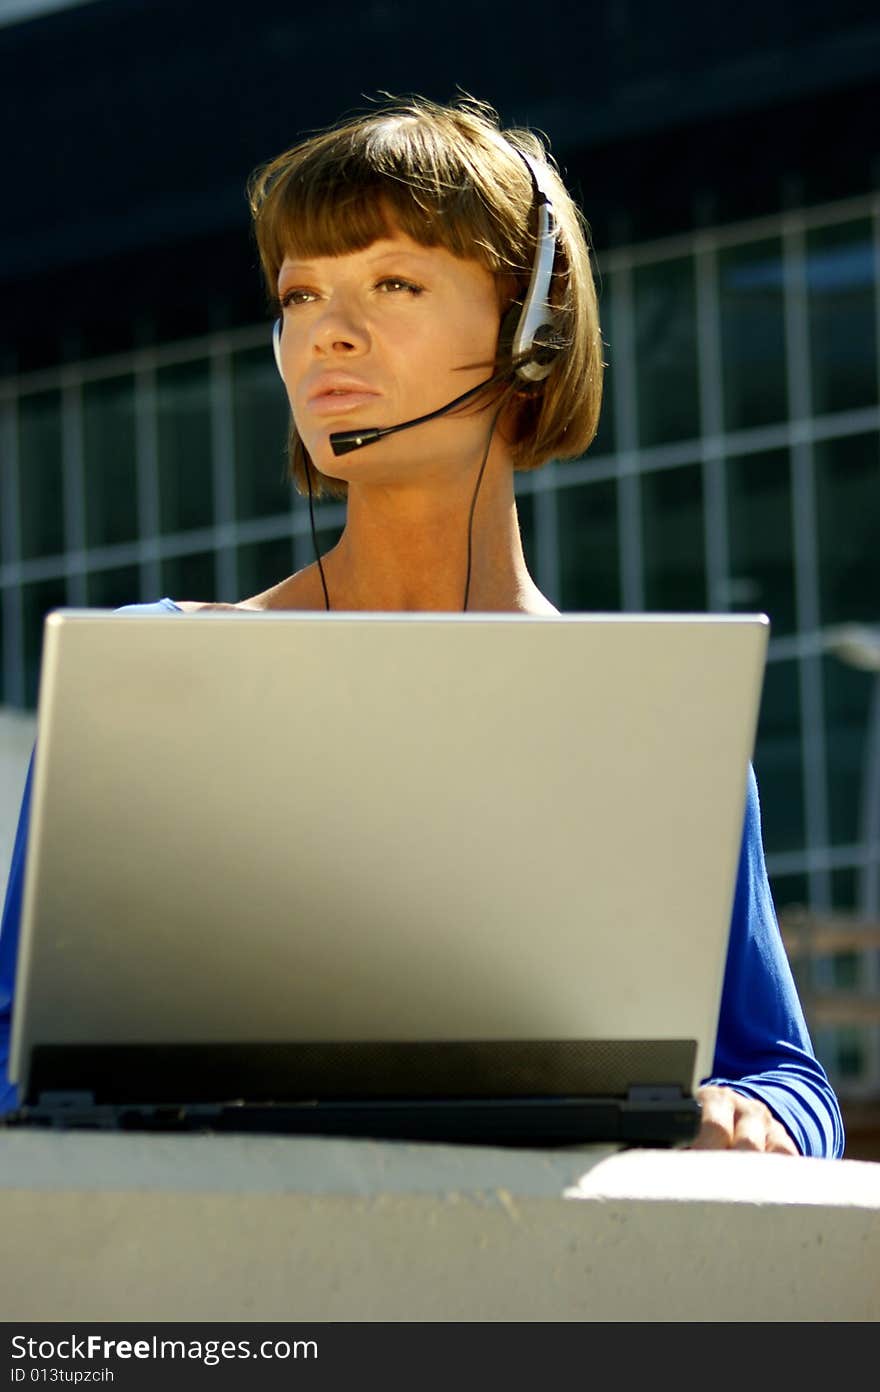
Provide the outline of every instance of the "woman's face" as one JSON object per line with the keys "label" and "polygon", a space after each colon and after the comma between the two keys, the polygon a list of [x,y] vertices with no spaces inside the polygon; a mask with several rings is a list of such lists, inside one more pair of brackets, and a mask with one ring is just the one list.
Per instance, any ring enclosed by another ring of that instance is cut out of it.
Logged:
{"label": "woman's face", "polygon": [[296,426],[305,447],[320,472],[351,481],[383,482],[448,477],[450,466],[469,467],[485,446],[490,418],[485,409],[447,416],[336,458],[328,442],[331,432],[397,424],[435,410],[492,375],[501,314],[497,279],[477,261],[455,257],[443,247],[424,247],[399,230],[356,253],[306,260],[286,257],[277,281],[283,316],[281,348],[284,377]]}

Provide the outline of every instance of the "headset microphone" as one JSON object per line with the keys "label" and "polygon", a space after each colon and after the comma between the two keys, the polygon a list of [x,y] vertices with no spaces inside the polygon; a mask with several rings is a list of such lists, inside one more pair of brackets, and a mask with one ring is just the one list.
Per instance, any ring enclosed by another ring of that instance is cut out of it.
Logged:
{"label": "headset microphone", "polygon": [[[530,174],[537,217],[536,245],[528,290],[511,331],[507,323],[513,311],[509,311],[502,326],[500,341],[510,340],[511,365],[437,409],[412,420],[385,427],[363,427],[351,431],[330,433],[329,442],[336,457],[364,447],[384,437],[440,417],[501,381],[518,378],[532,386],[549,376],[558,351],[563,347],[549,299],[557,240],[557,232],[550,189],[543,166],[524,152],[509,146],[524,162]],[[273,349],[277,368],[282,377],[281,342],[282,320],[278,319],[273,326]]]}
{"label": "headset microphone", "polygon": [[339,456],[370,444],[384,437],[413,427],[439,417],[471,399],[485,390],[509,377],[511,370],[505,369],[465,392],[444,405],[420,417],[388,427],[364,427],[348,432],[335,432],[330,434],[329,442],[335,456]]}

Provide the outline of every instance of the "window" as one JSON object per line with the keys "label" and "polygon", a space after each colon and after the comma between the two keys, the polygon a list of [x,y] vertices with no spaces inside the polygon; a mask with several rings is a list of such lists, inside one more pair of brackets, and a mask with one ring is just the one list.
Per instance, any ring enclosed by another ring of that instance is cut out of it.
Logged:
{"label": "window", "polygon": [[267,346],[236,353],[233,359],[233,400],[236,490],[236,515],[242,520],[270,515],[289,509],[291,485],[287,479],[287,434],[289,411],[284,389],[275,366],[267,337]]}
{"label": "window", "polygon": [[18,433],[21,560],[63,554],[65,548],[63,506],[61,398],[58,392],[22,396],[19,407]]}
{"label": "window", "polygon": [[569,611],[611,612],[621,608],[617,491],[617,481],[612,479],[563,488],[557,492],[561,585],[561,609]]}
{"label": "window", "polygon": [[639,443],[643,448],[695,437],[699,434],[699,400],[696,335],[694,270],[692,257],[686,257],[679,260],[663,261],[639,267],[634,276],[635,332],[638,399]]}
{"label": "window", "polygon": [[821,442],[815,449],[816,495],[821,617],[824,624],[839,624],[858,620],[880,623],[880,436],[873,432]]}
{"label": "window", "polygon": [[770,662],[766,668],[756,744],[755,767],[759,783],[765,848],[768,854],[802,848],[805,840],[803,775],[801,757],[801,727],[798,667],[795,661]]}
{"label": "window", "polygon": [[765,611],[771,621],[773,637],[791,633],[795,627],[795,587],[790,489],[790,466],[788,452],[781,450],[732,458],[727,465],[730,578],[728,584],[729,608],[741,612]]}
{"label": "window", "polygon": [[83,456],[85,464],[85,487],[86,545],[91,548],[108,546],[136,539],[138,534],[138,503],[134,395],[134,378],[125,377],[86,383],[82,392]]}
{"label": "window", "polygon": [[707,603],[701,469],[695,465],[645,474],[642,480],[642,524],[644,556],[645,607],[652,611],[684,612],[705,611]]}
{"label": "window", "polygon": [[721,249],[718,259],[724,423],[727,430],[742,430],[785,420],[788,414],[782,262],[782,248],[778,238]]}
{"label": "window", "polygon": [[874,250],[869,219],[812,229],[807,236],[807,261],[808,303],[813,412],[818,414],[856,409],[877,403],[877,334],[874,295]]}
{"label": "window", "polygon": [[160,529],[163,535],[211,526],[214,519],[214,498],[212,456],[210,376],[209,363],[202,361],[172,365],[157,372],[157,427],[160,511]]}

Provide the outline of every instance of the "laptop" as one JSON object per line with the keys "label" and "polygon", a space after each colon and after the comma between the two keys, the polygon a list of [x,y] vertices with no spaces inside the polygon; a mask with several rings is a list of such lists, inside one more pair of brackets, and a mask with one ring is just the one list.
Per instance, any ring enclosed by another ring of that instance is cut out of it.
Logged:
{"label": "laptop", "polygon": [[745,801],[769,630],[766,616],[219,613],[149,616],[76,609],[53,611],[45,621],[32,810],[9,1069],[22,1103],[7,1125],[302,1133],[547,1146],[597,1141],[660,1146],[687,1143],[698,1129],[697,1082],[711,1071]]}

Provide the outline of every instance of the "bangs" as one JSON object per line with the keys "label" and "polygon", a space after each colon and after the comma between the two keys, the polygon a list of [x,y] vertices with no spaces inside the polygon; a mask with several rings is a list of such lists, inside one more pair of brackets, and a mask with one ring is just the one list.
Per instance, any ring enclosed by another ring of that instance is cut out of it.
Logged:
{"label": "bangs", "polygon": [[514,166],[511,187],[498,189],[498,148],[471,152],[461,139],[449,140],[449,133],[406,115],[387,115],[322,134],[256,172],[249,190],[256,234],[269,295],[275,298],[277,277],[286,256],[302,259],[342,255],[361,250],[399,230],[424,247],[441,246],[455,256],[475,259],[492,272],[526,273],[522,255],[522,229],[531,208],[531,187]]}

